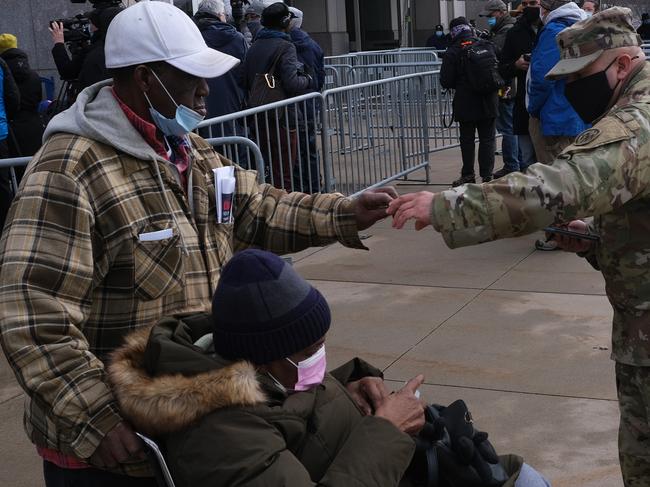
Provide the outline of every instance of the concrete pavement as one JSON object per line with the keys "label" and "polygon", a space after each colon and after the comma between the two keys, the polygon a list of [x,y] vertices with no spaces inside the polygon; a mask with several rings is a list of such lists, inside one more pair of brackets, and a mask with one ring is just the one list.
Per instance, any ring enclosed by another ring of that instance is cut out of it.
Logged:
{"label": "concrete pavement", "polygon": [[[328,362],[333,366],[357,355],[384,369],[389,384],[395,388],[417,373],[425,373],[427,383],[421,390],[426,400],[445,404],[461,397],[467,402],[478,426],[488,432],[498,451],[516,453],[548,477],[556,487],[621,487],[616,445],[618,419],[613,364],[609,359],[611,314],[600,275],[578,257],[560,252],[545,253],[532,250],[535,235],[451,251],[434,231],[392,230],[386,221],[367,231],[370,253],[346,249],[338,245],[294,254],[294,267],[322,291],[332,306],[334,321],[328,340]],[[41,486],[40,462],[22,432],[22,401],[17,386],[3,359],[0,365],[0,486]],[[456,149],[434,155],[432,190],[441,189],[457,176],[461,157]],[[421,189],[409,182],[398,186],[403,192]]]}

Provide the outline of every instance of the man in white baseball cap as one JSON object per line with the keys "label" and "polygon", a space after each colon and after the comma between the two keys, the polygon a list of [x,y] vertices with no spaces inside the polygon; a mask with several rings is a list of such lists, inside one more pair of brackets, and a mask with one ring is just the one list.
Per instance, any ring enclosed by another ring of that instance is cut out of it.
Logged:
{"label": "man in white baseball cap", "polygon": [[[50,121],[44,136],[44,145],[30,163],[9,213],[0,246],[0,338],[5,354],[27,396],[25,428],[43,461],[46,487],[67,485],[101,487],[155,487],[149,464],[142,457],[142,443],[120,413],[104,369],[104,361],[132,329],[146,330],[165,317],[209,312],[222,267],[235,251],[252,246],[283,253],[339,241],[348,247],[363,248],[357,233],[384,217],[395,190],[369,192],[353,200],[334,194],[318,195],[290,194],[266,184],[258,185],[255,171],[245,171],[217,155],[206,141],[191,132],[205,115],[206,78],[220,76],[238,63],[236,59],[207,47],[192,19],[171,4],[143,0],[118,14],[108,30],[105,43],[106,64],[114,78],[83,89],[73,106]],[[234,185],[230,222],[218,223],[213,169],[233,167],[227,182]]]}

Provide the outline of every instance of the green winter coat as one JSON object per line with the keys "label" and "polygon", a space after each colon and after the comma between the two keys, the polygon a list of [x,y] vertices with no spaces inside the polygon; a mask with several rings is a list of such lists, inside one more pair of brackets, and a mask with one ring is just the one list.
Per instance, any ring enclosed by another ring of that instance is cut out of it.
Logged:
{"label": "green winter coat", "polygon": [[172,319],[163,320],[149,332],[141,330],[127,337],[126,345],[116,351],[109,371],[122,414],[132,422],[136,429],[156,438],[163,448],[173,477],[178,487],[188,486],[232,487],[241,485],[254,486],[308,486],[367,487],[398,486],[410,462],[415,448],[412,438],[384,419],[362,415],[345,388],[346,383],[367,376],[382,376],[380,371],[357,359],[326,375],[323,384],[309,391],[286,395],[265,376],[257,374],[252,365],[245,362],[226,362],[205,351],[206,346],[193,345],[196,339],[210,332],[207,320],[194,318],[185,322]]}

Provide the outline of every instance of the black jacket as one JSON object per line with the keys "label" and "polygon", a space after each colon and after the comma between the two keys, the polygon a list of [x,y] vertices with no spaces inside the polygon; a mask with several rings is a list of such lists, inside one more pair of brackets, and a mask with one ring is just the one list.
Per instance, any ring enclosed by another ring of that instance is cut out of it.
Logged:
{"label": "black jacket", "polygon": [[97,40],[84,49],[70,58],[64,44],[60,43],[55,44],[52,50],[52,54],[60,76],[65,80],[76,80],[76,87],[81,90],[100,81],[111,78],[105,66],[104,45],[103,38]]}
{"label": "black jacket", "polygon": [[536,32],[524,16],[520,16],[516,23],[507,33],[504,46],[500,54],[499,65],[499,71],[502,77],[507,80],[516,79],[516,92],[513,116],[513,126],[514,134],[523,135],[528,135],[528,125],[529,115],[526,109],[525,101],[526,89],[525,90],[527,72],[520,70],[515,67],[515,62],[524,54],[530,54],[533,48],[536,36]]}
{"label": "black jacket", "polygon": [[489,94],[479,94],[472,89],[462,64],[463,47],[477,39],[468,32],[463,32],[456,37],[451,45],[447,50],[443,58],[440,74],[440,82],[443,88],[456,90],[454,95],[453,104],[454,119],[460,122],[467,121],[474,121],[492,118],[496,118],[498,111],[498,96],[496,91]]}
{"label": "black jacket", "polygon": [[298,63],[296,49],[289,36],[278,31],[271,31],[263,28],[257,35],[253,44],[249,50],[244,61],[242,84],[247,94],[252,86],[256,75],[269,72],[277,55],[281,53],[275,74],[280,81],[287,97],[294,97],[308,92],[316,86],[312,78],[304,74],[302,66]]}
{"label": "black jacket", "polygon": [[513,27],[516,21],[513,17],[508,14],[497,21],[497,23],[490,33],[490,40],[495,44],[497,53],[498,54],[500,53],[504,46],[507,34]]}
{"label": "black jacket", "polygon": [[445,34],[441,36],[437,36],[435,32],[426,40],[426,47],[432,48],[436,50],[446,50],[449,46],[451,42],[451,38],[449,34]]}
{"label": "black jacket", "polygon": [[0,55],[9,67],[18,87],[20,94],[20,109],[11,116],[11,125],[15,138],[9,137],[9,148],[11,157],[26,156],[31,156],[40,148],[43,131],[43,124],[38,111],[38,107],[43,98],[41,81],[39,76],[29,65],[27,54],[19,49],[8,49]]}
{"label": "black jacket", "polygon": [[[242,109],[245,95],[244,91],[239,84],[242,70],[242,63],[222,76],[208,80],[210,91],[207,102],[208,119],[236,112]],[[244,61],[248,48],[244,36],[229,24],[222,22],[212,15],[204,13],[198,13],[195,17],[195,21],[206,43],[209,47]],[[241,135],[244,133],[238,131],[232,132],[232,124],[224,124],[224,136],[235,135]],[[223,134],[212,134],[219,137]]]}

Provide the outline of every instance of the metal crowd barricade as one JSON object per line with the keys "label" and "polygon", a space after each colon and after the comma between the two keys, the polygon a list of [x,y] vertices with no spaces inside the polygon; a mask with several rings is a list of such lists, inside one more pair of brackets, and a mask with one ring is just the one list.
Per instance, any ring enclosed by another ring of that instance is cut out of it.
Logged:
{"label": "metal crowd barricade", "polygon": [[321,191],[322,174],[317,143],[318,117],[322,98],[320,93],[311,93],[301,96],[207,120],[199,124],[199,133],[206,138],[227,136],[233,134],[250,138],[260,147],[262,157],[265,162],[265,169],[253,164],[245,151],[233,160],[243,167],[257,170],[266,181],[276,187],[292,191],[300,191],[314,193]]}
{"label": "metal crowd barricade", "polygon": [[[210,138],[206,140],[214,147],[222,147],[224,156],[238,163],[239,152],[232,147],[244,148],[256,167],[260,168],[260,182],[262,182],[265,171],[264,159],[258,146],[250,139],[238,136],[231,136],[227,137]],[[15,170],[18,167],[24,167],[31,161],[32,157],[21,157],[17,158],[12,158],[0,159],[0,169],[9,169],[12,195],[15,195],[18,187],[17,176]]]}
{"label": "metal crowd barricade", "polygon": [[440,68],[442,62],[436,61],[434,62],[395,63],[387,64],[380,64],[358,65],[350,67],[348,76],[354,83],[340,84],[339,86],[346,86],[349,84],[355,84],[412,74],[436,70]]}
{"label": "metal crowd barricade", "polygon": [[14,196],[18,187],[18,183],[15,168],[18,167],[23,167],[27,165],[31,159],[31,157],[20,157],[18,158],[12,158],[0,159],[0,169],[9,169],[11,187],[10,190]]}
{"label": "metal crowd barricade", "polygon": [[[451,120],[451,93],[440,88],[438,71],[427,71],[330,89],[320,93],[313,93],[203,121],[198,132],[207,138],[235,133],[253,140],[260,148],[266,171],[260,170],[260,178],[279,188],[310,193],[338,191],[348,195],[421,171],[419,179],[429,182],[429,154],[433,151],[457,145],[457,126]],[[250,164],[248,156],[241,154],[231,154],[236,163],[259,170],[259,164]]]}
{"label": "metal crowd barricade", "polygon": [[457,145],[457,125],[451,123],[451,94],[439,88],[439,72],[430,71],[338,88],[323,93],[323,126],[328,128],[322,134],[327,191],[338,191],[352,196],[368,188],[379,186],[419,171],[423,181],[428,183],[430,179],[429,156],[431,152]]}
{"label": "metal crowd barricade", "polygon": [[374,51],[364,51],[342,55],[325,57],[325,64],[331,66],[343,64],[353,66],[357,65],[380,64],[407,63],[434,63],[439,61],[439,57],[436,50],[430,48],[414,49],[405,49],[401,49]]}

